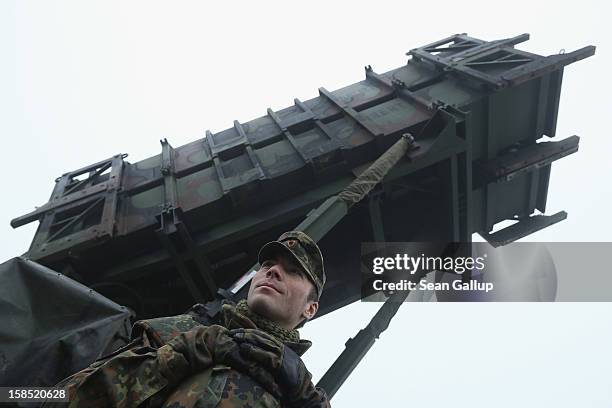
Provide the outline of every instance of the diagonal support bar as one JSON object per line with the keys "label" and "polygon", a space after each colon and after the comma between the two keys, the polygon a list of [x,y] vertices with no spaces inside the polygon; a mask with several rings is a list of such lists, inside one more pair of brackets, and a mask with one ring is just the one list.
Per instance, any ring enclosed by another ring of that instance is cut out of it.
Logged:
{"label": "diagonal support bar", "polygon": [[331,399],[361,361],[371,348],[380,334],[386,330],[402,304],[409,294],[408,290],[404,291],[400,291],[388,298],[365,328],[359,331],[355,337],[348,340],[345,345],[345,349],[336,360],[319,381],[316,386],[325,390],[329,398]]}

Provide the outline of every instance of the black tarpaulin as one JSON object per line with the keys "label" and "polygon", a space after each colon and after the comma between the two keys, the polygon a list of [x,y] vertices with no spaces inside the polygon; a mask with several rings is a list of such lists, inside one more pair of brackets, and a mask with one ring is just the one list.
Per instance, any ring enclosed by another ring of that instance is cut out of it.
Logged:
{"label": "black tarpaulin", "polygon": [[17,257],[0,265],[0,386],[50,386],[87,366],[98,358],[125,344],[129,334],[131,313],[129,309],[117,304],[85,286],[61,274],[32,261]]}

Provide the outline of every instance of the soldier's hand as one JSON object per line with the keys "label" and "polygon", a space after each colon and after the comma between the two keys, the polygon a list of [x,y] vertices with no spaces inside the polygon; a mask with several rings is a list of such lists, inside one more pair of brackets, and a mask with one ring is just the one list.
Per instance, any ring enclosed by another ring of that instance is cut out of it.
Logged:
{"label": "soldier's hand", "polygon": [[260,330],[250,329],[236,329],[230,331],[230,335],[240,344],[240,352],[245,359],[256,362],[271,373],[280,387],[284,398],[290,405],[304,407],[324,407],[328,406],[327,398],[322,390],[316,389],[311,381],[311,376],[300,357],[290,348],[272,336]]}
{"label": "soldier's hand", "polygon": [[240,343],[236,342],[227,329],[222,330],[211,345],[211,349],[214,350],[214,363],[226,365],[248,375],[256,381],[273,396],[278,399],[283,395],[274,377],[268,369],[262,366],[254,360],[246,358],[240,351]]}

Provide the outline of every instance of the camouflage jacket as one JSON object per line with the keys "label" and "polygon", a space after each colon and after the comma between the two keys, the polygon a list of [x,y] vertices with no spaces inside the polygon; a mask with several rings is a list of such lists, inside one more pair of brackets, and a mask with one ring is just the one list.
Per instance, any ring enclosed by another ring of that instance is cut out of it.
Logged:
{"label": "camouflage jacket", "polygon": [[[253,322],[229,305],[224,305],[220,325],[204,326],[196,307],[183,315],[139,321],[133,326],[131,343],[92,364],[87,368],[61,381],[57,386],[67,388],[70,400],[69,407],[166,407],[171,408],[208,407],[228,408],[233,407],[281,407],[281,403],[265,388],[250,377],[228,366],[215,363],[213,354],[224,348],[224,341],[234,341],[226,335],[228,329],[241,328],[258,328]],[[300,340],[299,343],[286,342],[297,354],[302,355],[312,344],[306,340]],[[326,395],[321,391],[318,406],[329,406]],[[65,403],[46,402],[43,407],[65,406]]]}

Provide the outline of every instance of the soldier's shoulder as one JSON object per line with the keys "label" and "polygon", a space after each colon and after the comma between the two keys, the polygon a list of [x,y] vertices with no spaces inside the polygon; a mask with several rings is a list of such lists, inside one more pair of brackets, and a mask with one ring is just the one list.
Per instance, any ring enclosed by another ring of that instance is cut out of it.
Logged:
{"label": "soldier's shoulder", "polygon": [[137,321],[132,328],[132,339],[144,336],[148,338],[150,345],[157,348],[163,346],[170,340],[183,332],[188,331],[201,324],[193,319],[189,314],[148,319]]}
{"label": "soldier's shoulder", "polygon": [[179,315],[137,320],[132,327],[129,343],[119,348],[112,352],[101,357],[92,364],[93,367],[100,365],[112,358],[128,350],[143,347],[159,348],[181,333],[191,330],[200,325],[208,326],[215,323],[208,316],[206,312],[206,306],[198,303],[183,314]]}

